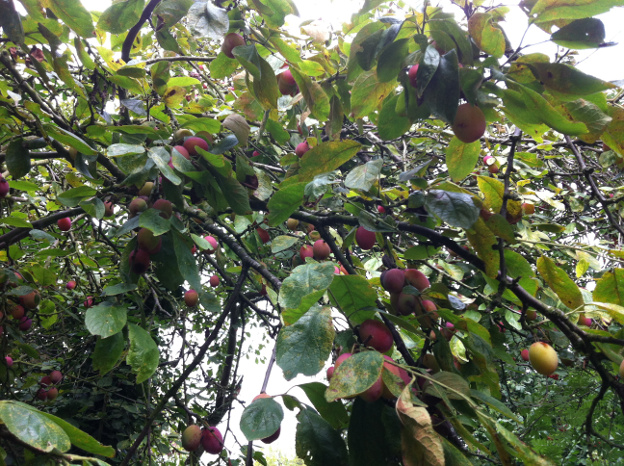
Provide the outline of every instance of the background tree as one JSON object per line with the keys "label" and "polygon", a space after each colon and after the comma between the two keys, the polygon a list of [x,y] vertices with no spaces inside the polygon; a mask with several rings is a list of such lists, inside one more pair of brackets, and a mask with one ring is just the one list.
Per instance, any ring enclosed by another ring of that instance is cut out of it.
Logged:
{"label": "background tree", "polygon": [[[197,464],[200,457],[215,464],[268,463],[257,446],[279,437],[284,406],[297,414],[296,452],[306,465],[614,463],[622,454],[624,284],[620,176],[624,166],[623,93],[614,85],[576,70],[573,50],[606,46],[604,24],[593,16],[610,10],[612,2],[541,1],[522,4],[533,26],[545,30],[562,49],[554,60],[509,42],[500,24],[509,10],[465,1],[453,5],[453,14],[429,5],[419,12],[393,3],[368,2],[339,33],[304,24],[300,41],[284,28],[285,16],[297,12],[290,0],[209,3],[171,0],[117,2],[101,14],[90,13],[76,0],[22,1],[23,15],[9,2],[3,7],[0,64],[1,180],[0,282],[2,287],[0,390],[0,456],[6,464],[150,464]],[[274,347],[263,382],[252,380],[261,396],[247,401],[238,431],[229,421],[241,385],[240,357],[266,343]],[[331,357],[330,382],[302,384],[306,398],[265,393],[270,375],[280,369],[286,378],[318,374]]]}

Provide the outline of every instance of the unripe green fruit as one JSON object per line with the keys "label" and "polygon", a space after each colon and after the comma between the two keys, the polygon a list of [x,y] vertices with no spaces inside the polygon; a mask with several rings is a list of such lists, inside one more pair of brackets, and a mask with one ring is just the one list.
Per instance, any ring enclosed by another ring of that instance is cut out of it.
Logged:
{"label": "unripe green fruit", "polygon": [[185,450],[190,451],[195,451],[199,447],[202,437],[202,433],[200,427],[197,425],[192,425],[187,427],[184,431],[182,435],[182,445]]}
{"label": "unripe green fruit", "polygon": [[532,367],[539,373],[543,375],[550,375],[557,369],[558,363],[558,357],[556,351],[548,344],[544,342],[534,342],[529,349],[529,357]]}

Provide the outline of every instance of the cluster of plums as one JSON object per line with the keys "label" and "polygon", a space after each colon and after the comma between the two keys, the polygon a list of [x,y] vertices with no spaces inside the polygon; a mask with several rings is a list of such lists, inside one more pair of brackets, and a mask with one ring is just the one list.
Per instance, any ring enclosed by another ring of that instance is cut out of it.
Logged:
{"label": "cluster of plums", "polygon": [[46,401],[52,401],[56,399],[59,393],[57,386],[62,380],[63,376],[61,372],[57,370],[53,370],[49,375],[41,377],[39,384],[41,388],[37,392],[36,396],[39,400]]}
{"label": "cluster of plums", "polygon": [[182,434],[182,445],[185,450],[190,451],[196,451],[199,447],[201,445],[205,451],[211,454],[219,454],[223,449],[223,437],[219,430],[215,427],[211,426],[202,429],[197,425],[194,424],[187,427]]}

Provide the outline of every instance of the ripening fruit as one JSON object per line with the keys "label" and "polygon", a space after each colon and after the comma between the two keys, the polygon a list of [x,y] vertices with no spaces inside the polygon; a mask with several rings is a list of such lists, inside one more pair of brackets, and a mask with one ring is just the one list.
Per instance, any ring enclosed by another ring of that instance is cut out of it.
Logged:
{"label": "ripening fruit", "polygon": [[38,399],[42,401],[46,401],[47,399],[47,395],[48,395],[47,391],[41,388],[41,389],[38,390],[36,396]]}
{"label": "ripening fruit", "polygon": [[52,385],[52,380],[50,376],[44,376],[41,378],[39,383],[41,387],[47,387],[51,385]]}
{"label": "ripening fruit", "polygon": [[583,314],[582,313],[579,317],[578,322],[579,325],[583,325],[589,327],[591,327],[592,323],[592,319],[588,317]]}
{"label": "ripening fruit", "polygon": [[367,319],[360,325],[359,332],[360,338],[363,343],[382,353],[386,352],[392,348],[393,340],[392,334],[386,325],[381,321],[373,319]]}
{"label": "ripening fruit", "polygon": [[185,304],[189,307],[195,307],[198,303],[199,299],[197,291],[196,291],[192,289],[187,291],[186,290],[184,297]]}
{"label": "ripening fruit", "polygon": [[523,349],[521,352],[521,357],[523,360],[528,362],[529,360],[529,350],[527,349]]}
{"label": "ripening fruit", "polygon": [[286,68],[283,72],[277,75],[277,82],[279,91],[283,95],[288,95],[293,96],[297,93],[298,89],[296,82],[290,70]]}
{"label": "ripening fruit", "polygon": [[105,210],[104,215],[104,217],[111,217],[115,214],[114,213],[113,209],[114,205],[112,201],[107,201],[105,202],[104,203]]}
{"label": "ripening fruit", "polygon": [[197,425],[191,425],[186,428],[182,434],[182,445],[185,450],[190,451],[195,451],[199,446],[202,439],[202,433],[201,428]]}
{"label": "ripening fruit", "polygon": [[261,155],[261,153],[259,151],[255,150],[252,153],[252,157],[257,157]]}
{"label": "ripening fruit", "polygon": [[311,259],[314,255],[314,253],[313,246],[309,245],[305,245],[300,248],[299,256],[304,263],[306,257],[311,257]]}
{"label": "ripening fruit", "polygon": [[223,439],[221,434],[219,430],[215,427],[211,426],[202,430],[201,443],[205,451],[211,454],[218,454],[222,451],[223,447]]}
{"label": "ripening fruit", "polygon": [[154,186],[154,182],[145,182],[144,184],[138,192],[139,196],[142,196],[149,197],[152,191]]}
{"label": "ripening fruit", "polygon": [[189,160],[191,159],[190,155],[188,151],[184,146],[180,145],[173,146],[173,148],[185,158]]}
{"label": "ripening fruit", "polygon": [[524,214],[529,215],[530,215],[534,214],[535,210],[535,206],[534,204],[526,203],[522,203],[521,206],[524,213]]}
{"label": "ripening fruit", "polygon": [[375,233],[365,229],[366,228],[360,226],[356,231],[355,240],[357,244],[361,249],[365,250],[369,250],[373,248],[376,241],[376,237]]}
{"label": "ripening fruit", "polygon": [[384,289],[392,293],[400,293],[405,285],[405,271],[401,269],[395,268],[383,272],[380,278],[381,284]]}
{"label": "ripening fruit", "polygon": [[13,319],[20,320],[25,314],[25,310],[23,306],[19,305],[15,305],[15,306],[11,308],[10,312]]}
{"label": "ripening fruit", "polygon": [[313,249],[313,258],[320,261],[328,258],[331,252],[330,246],[322,239],[320,239],[314,242]]}
{"label": "ripening fruit", "polygon": [[258,234],[263,244],[265,244],[271,240],[270,236],[267,230],[266,230],[262,228],[257,228],[256,231]]}
{"label": "ripening fruit", "polygon": [[444,327],[441,328],[441,333],[444,338],[448,341],[450,341],[455,333],[456,333],[456,330],[453,323],[449,322],[446,322]]}
{"label": "ripening fruit", "polygon": [[138,233],[137,236],[138,247],[146,252],[151,255],[158,253],[162,247],[162,238],[155,236],[152,231],[146,228],[141,228]]}
{"label": "ripening fruit", "polygon": [[8,368],[12,367],[13,363],[14,363],[12,358],[9,356],[5,356],[5,361]]}
{"label": "ripening fruit", "polygon": [[58,228],[62,231],[65,232],[69,231],[71,228],[71,220],[69,217],[65,217],[58,220],[57,223]]}
{"label": "ripening fruit", "polygon": [[131,216],[135,216],[139,213],[144,211],[147,210],[148,206],[146,199],[142,197],[137,197],[131,201],[128,207],[128,208],[130,212]]}
{"label": "ripening fruit", "polygon": [[93,306],[94,302],[94,300],[92,296],[88,296],[84,302],[83,301],[83,306],[84,304],[85,308],[89,308]]}
{"label": "ripening fruit", "polygon": [[359,397],[365,401],[371,403],[376,401],[381,398],[384,390],[384,386],[383,381],[381,375],[373,384],[373,385],[363,392],[359,394]]}
{"label": "ripening fruit", "polygon": [[2,198],[6,197],[9,191],[10,187],[8,182],[4,177],[0,176],[0,198]]}
{"label": "ripening fruit", "polygon": [[414,312],[422,326],[428,328],[432,328],[434,325],[434,321],[438,319],[438,315],[436,311],[437,307],[433,301],[425,299],[417,299]]}
{"label": "ripening fruit", "polygon": [[209,280],[210,286],[214,288],[218,287],[220,283],[220,279],[219,276],[215,275],[212,275]]}
{"label": "ripening fruit", "polygon": [[24,331],[26,331],[30,329],[32,325],[32,320],[26,316],[23,316],[20,320],[20,322],[18,326],[19,330]]}
{"label": "ripening fruit", "polygon": [[209,248],[203,251],[207,254],[212,254],[217,250],[218,244],[217,240],[213,237],[211,236],[207,236],[203,238],[209,243]]}
{"label": "ripening fruit", "polygon": [[495,163],[493,164],[488,166],[488,171],[492,174],[497,174],[500,170],[499,166]]}
{"label": "ripening fruit", "polygon": [[171,202],[167,200],[163,199],[159,199],[153,204],[153,208],[161,211],[160,216],[163,218],[168,219],[172,216],[173,212],[173,207]]}
{"label": "ripening fruit", "polygon": [[334,366],[332,366],[327,369],[326,376],[328,381],[331,381],[331,379],[333,375],[335,370]]}
{"label": "ripening fruit", "polygon": [[310,150],[310,147],[307,141],[298,144],[295,149],[295,154],[300,158],[308,151]]}
{"label": "ripening fruit", "polygon": [[148,252],[142,249],[140,249],[131,251],[128,261],[129,259],[130,270],[134,273],[138,275],[144,274],[149,268],[151,261],[150,256]]}
{"label": "ripening fruit", "polygon": [[197,156],[198,154],[197,147],[207,151],[209,150],[209,146],[207,141],[197,136],[193,136],[186,139],[183,144],[184,147],[187,151],[190,156]]}
{"label": "ripening fruit", "polygon": [[352,353],[344,353],[340,355],[339,355],[334,365],[334,369],[337,370],[342,363],[347,359],[352,356]]}
{"label": "ripening fruit", "polygon": [[406,269],[404,273],[405,281],[410,285],[421,291],[421,292],[430,287],[430,282],[426,275],[418,270],[414,269]]}
{"label": "ripening fruit", "polygon": [[529,357],[532,367],[539,373],[543,375],[550,375],[557,369],[558,363],[558,357],[556,351],[548,344],[544,342],[534,342],[529,349]]}
{"label": "ripening fruit", "polygon": [[461,141],[465,143],[471,143],[481,138],[485,132],[486,126],[485,117],[481,109],[468,103],[464,103],[458,107],[454,121],[452,125],[452,129],[456,137]]}
{"label": "ripening fruit", "polygon": [[50,378],[53,384],[59,384],[62,380],[63,376],[61,372],[57,370],[55,370],[50,373]]}
{"label": "ripening fruit", "polygon": [[222,45],[221,51],[229,58],[233,59],[234,57],[232,50],[238,46],[245,45],[245,41],[243,37],[236,33],[230,33],[225,36],[224,41]]}
{"label": "ripening fruit", "polygon": [[408,75],[409,81],[411,86],[415,88],[417,87],[417,81],[416,76],[419,66],[420,65],[416,64],[412,66],[411,66],[409,70]]}
{"label": "ripening fruit", "polygon": [[20,301],[22,305],[27,309],[31,310],[36,308],[39,304],[40,300],[39,294],[35,291],[31,291],[31,292],[27,294],[20,297]]}
{"label": "ripening fruit", "polygon": [[299,224],[299,220],[292,218],[290,218],[286,221],[286,225],[289,230],[294,231],[298,228]]}

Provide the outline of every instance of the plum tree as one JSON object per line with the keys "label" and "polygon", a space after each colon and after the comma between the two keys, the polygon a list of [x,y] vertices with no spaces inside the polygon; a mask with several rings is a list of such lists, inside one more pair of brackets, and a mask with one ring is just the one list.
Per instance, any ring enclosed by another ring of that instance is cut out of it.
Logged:
{"label": "plum tree", "polygon": [[[615,58],[602,17],[614,2],[584,2],[578,19],[580,0],[570,0],[568,9],[531,1],[514,11],[475,3],[413,10],[402,2],[370,2],[345,25],[324,32],[322,23],[304,21],[293,35],[293,2],[226,2],[188,7],[185,2],[117,2],[101,11],[86,11],[80,1],[4,3],[0,73],[2,149],[0,159],[0,444],[5,462],[71,463],[78,448],[83,463],[150,464],[166,451],[169,464],[199,463],[200,447],[188,459],[170,440],[195,420],[196,445],[203,437],[222,463],[271,460],[254,445],[263,422],[290,415],[297,434],[287,439],[305,464],[439,464],[451,457],[455,462],[556,463],[618,462],[624,448],[623,389],[617,374],[624,352],[621,308],[624,146],[620,82],[617,76],[589,76],[574,61],[577,48],[597,48]],[[286,413],[276,402],[261,400],[232,424],[240,393],[264,392],[281,372]],[[519,16],[527,15],[529,53],[503,29]],[[51,432],[73,430],[66,436],[23,435],[12,420],[33,419]],[[227,451],[200,427],[223,425],[227,420]],[[562,364],[544,347],[511,354],[540,339],[555,342]],[[531,35],[535,30],[557,45],[556,56]],[[54,383],[50,370],[62,370],[64,378]],[[578,445],[578,433],[598,441]],[[64,234],[59,218],[71,221]],[[550,427],[570,424],[564,433]]]}

